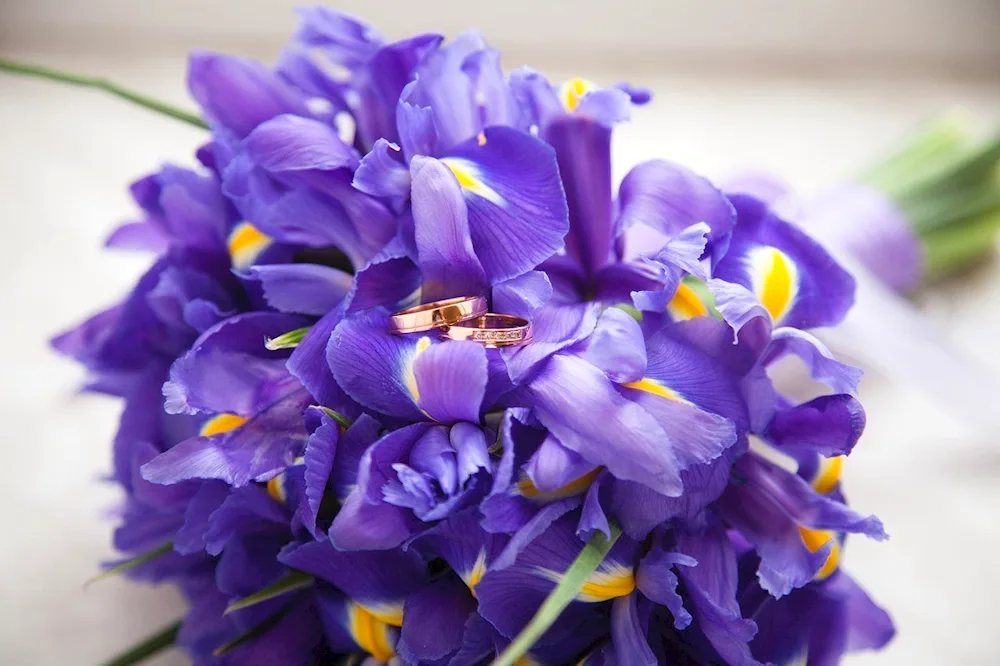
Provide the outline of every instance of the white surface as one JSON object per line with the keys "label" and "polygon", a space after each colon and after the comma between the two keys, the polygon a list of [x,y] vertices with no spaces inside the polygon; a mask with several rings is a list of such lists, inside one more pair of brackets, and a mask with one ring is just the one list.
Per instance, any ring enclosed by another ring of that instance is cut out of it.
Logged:
{"label": "white surface", "polygon": [[[681,66],[741,62],[781,61],[783,67],[814,66],[832,59],[870,67],[881,62],[914,70],[930,67],[982,67],[1000,61],[1000,5],[994,0],[760,0],[534,0],[507,0],[503,2],[338,0],[334,5],[340,10],[363,16],[393,38],[424,30],[452,34],[476,26],[489,31],[491,41],[506,53],[530,60],[572,57],[591,66],[610,57],[647,67]],[[249,48],[278,48],[296,21],[292,9],[303,4],[300,0],[31,0],[5,0],[0,33],[10,43],[64,47],[71,43],[82,50],[117,51],[141,45],[143,53],[180,42],[189,47],[215,40],[243,40]]]}
{"label": "white surface", "polygon": [[[73,395],[82,373],[47,350],[45,338],[122,295],[146,263],[138,258],[101,251],[102,240],[116,222],[133,212],[124,185],[167,159],[187,163],[201,133],[89,91],[0,77],[0,314],[0,366],[4,371],[0,412],[5,479],[0,488],[2,594],[0,598],[0,664],[35,665],[93,664],[174,617],[179,603],[168,590],[151,590],[112,580],[81,589],[101,558],[110,556],[109,529],[101,513],[114,501],[114,491],[96,481],[107,470],[118,407],[110,401]],[[856,658],[854,664],[995,666],[1000,660],[995,603],[1000,587],[994,561],[1000,549],[1000,441],[978,442],[937,407],[933,399],[869,376],[863,391],[870,427],[846,470],[846,487],[856,507],[882,516],[893,538],[884,545],[852,540],[846,565],[895,616],[900,636],[882,656]],[[995,85],[908,79],[825,80],[676,78],[652,80],[659,99],[620,134],[618,171],[640,158],[663,155],[715,176],[751,164],[767,164],[808,192],[856,169],[869,155],[918,120],[952,103],[961,103],[996,120],[1000,117],[1000,92]],[[1000,371],[1000,269],[990,266],[928,298],[928,308],[956,341]],[[73,58],[75,69],[104,73],[165,98],[182,102],[182,61],[136,60],[129,62]],[[160,658],[158,665],[184,663],[177,655]]]}

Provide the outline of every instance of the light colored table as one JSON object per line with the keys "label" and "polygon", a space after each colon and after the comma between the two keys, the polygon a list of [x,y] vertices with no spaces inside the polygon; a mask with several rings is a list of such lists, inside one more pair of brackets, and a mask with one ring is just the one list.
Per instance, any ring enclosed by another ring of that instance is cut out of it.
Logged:
{"label": "light colored table", "polygon": [[[182,605],[172,592],[111,580],[81,590],[99,560],[111,556],[106,511],[114,505],[115,491],[98,480],[109,468],[110,442],[119,408],[109,400],[73,394],[82,373],[47,350],[47,337],[123,294],[147,262],[139,257],[102,252],[100,243],[115,223],[133,213],[124,185],[167,159],[187,164],[201,133],[89,91],[0,77],[0,322],[2,457],[6,475],[0,486],[0,569],[3,581],[0,599],[0,663],[38,666],[95,663],[176,616]],[[884,545],[852,540],[846,566],[895,614],[900,634],[882,658],[858,657],[853,664],[992,666],[1000,662],[996,601],[1000,587],[995,561],[1000,548],[1000,441],[979,442],[925,396],[870,375],[863,390],[870,426],[845,475],[854,505],[882,516],[893,538]],[[621,168],[646,157],[668,157],[715,176],[749,165],[769,165],[808,193],[851,173],[878,149],[920,119],[957,102],[994,119],[1000,118],[1000,87],[987,82],[951,83],[937,80],[672,78],[652,81],[658,100],[621,131],[616,150]],[[1000,269],[990,266],[928,296],[926,307],[951,339],[1000,372]],[[104,73],[161,97],[183,102],[183,63],[144,59],[126,63],[86,58],[72,63],[75,69]],[[184,663],[177,654],[157,659],[159,666]]]}

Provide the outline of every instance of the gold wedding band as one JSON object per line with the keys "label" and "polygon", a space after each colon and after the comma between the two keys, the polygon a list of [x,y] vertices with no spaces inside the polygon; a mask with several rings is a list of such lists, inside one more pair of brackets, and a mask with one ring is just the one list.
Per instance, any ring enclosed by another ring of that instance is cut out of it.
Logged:
{"label": "gold wedding band", "polygon": [[393,333],[401,334],[419,332],[455,325],[466,320],[482,316],[487,312],[487,302],[484,296],[464,296],[431,302],[402,310],[390,316],[390,327]]}
{"label": "gold wedding band", "polygon": [[530,322],[524,318],[502,314],[487,313],[481,316],[461,322],[442,330],[441,337],[445,339],[456,340],[471,340],[492,348],[523,345],[530,343],[532,334]]}

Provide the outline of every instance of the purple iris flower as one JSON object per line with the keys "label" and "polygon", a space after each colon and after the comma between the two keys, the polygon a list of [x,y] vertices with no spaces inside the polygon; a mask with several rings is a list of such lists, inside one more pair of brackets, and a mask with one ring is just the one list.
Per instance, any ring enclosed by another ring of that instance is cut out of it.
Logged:
{"label": "purple iris flower", "polygon": [[[274,69],[230,56],[199,53],[192,57],[188,84],[212,131],[199,172],[171,167],[132,186],[144,217],[117,230],[108,245],[155,251],[158,259],[125,301],[54,341],[57,348],[87,366],[91,389],[126,398],[114,456],[115,479],[127,492],[114,545],[134,554],[173,546],[132,572],[138,579],[175,581],[192,603],[177,640],[198,664],[326,663],[345,655],[366,655],[369,662],[463,666],[489,663],[516,638],[592,536],[624,532],[569,606],[525,656],[521,664],[784,663],[805,653],[810,663],[827,664],[849,649],[881,646],[891,636],[891,622],[838,568],[847,533],[885,538],[880,521],[848,508],[838,474],[864,428],[865,414],[854,394],[861,373],[836,359],[808,330],[838,324],[853,301],[854,281],[820,246],[752,196],[728,195],[683,167],[661,160],[639,164],[613,192],[610,161],[611,132],[647,94],[627,85],[601,90],[578,79],[557,90],[531,69],[504,76],[497,52],[471,31],[447,43],[432,33],[389,43],[368,25],[328,9],[303,10],[301,27]],[[492,310],[531,319],[535,339],[524,347],[495,350],[471,341],[441,341],[438,332],[390,334],[389,313],[406,304],[467,295],[487,295]],[[808,400],[787,394],[772,375],[778,360],[797,356],[822,388]],[[303,584],[232,613],[226,607],[290,575]],[[250,629],[253,639],[218,658],[212,652]]]}

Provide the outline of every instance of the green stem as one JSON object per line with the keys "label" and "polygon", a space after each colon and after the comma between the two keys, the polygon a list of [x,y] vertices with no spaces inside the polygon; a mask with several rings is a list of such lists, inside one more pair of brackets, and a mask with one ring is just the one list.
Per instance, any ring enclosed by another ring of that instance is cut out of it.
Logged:
{"label": "green stem", "polygon": [[88,76],[0,58],[0,71],[72,84],[101,90],[148,109],[204,129],[209,126],[198,116],[148,96],[128,89],[104,78]]}
{"label": "green stem", "polygon": [[132,666],[174,645],[182,621],[178,620],[155,634],[146,638],[140,643],[121,654],[104,663],[102,666]]}
{"label": "green stem", "polygon": [[612,522],[610,538],[598,531],[583,548],[580,553],[563,575],[559,583],[541,605],[533,618],[517,637],[498,657],[490,666],[512,666],[531,649],[534,644],[558,618],[562,612],[575,598],[590,575],[597,569],[621,534],[621,528]]}

